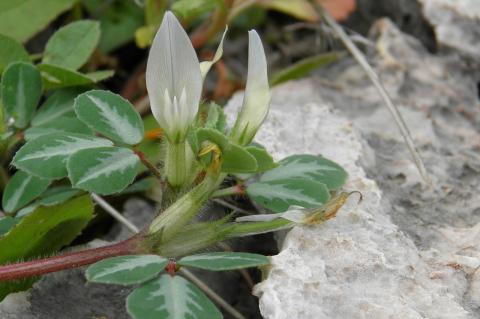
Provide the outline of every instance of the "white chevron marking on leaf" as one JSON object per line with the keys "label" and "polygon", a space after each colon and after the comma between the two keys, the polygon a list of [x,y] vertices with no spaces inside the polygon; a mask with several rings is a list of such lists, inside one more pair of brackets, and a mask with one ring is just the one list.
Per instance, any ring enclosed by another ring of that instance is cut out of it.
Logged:
{"label": "white chevron marking on leaf", "polygon": [[79,137],[79,136],[68,135],[63,138],[65,139],[57,139],[58,145],[46,146],[42,147],[39,151],[31,153],[22,157],[19,161],[23,161],[35,159],[41,159],[46,160],[56,156],[63,156],[71,154],[78,150],[87,148],[91,148],[107,146],[111,146],[113,144],[109,141],[104,139],[90,138]]}
{"label": "white chevron marking on leaf", "polygon": [[126,116],[122,116],[117,112],[111,108],[109,104],[97,97],[90,95],[86,96],[100,109],[102,117],[102,121],[107,125],[120,137],[125,141],[135,140],[143,138],[138,134],[138,129],[133,126],[130,122]]}
{"label": "white chevron marking on leaf", "polygon": [[108,157],[100,160],[102,161],[96,166],[90,168],[76,183],[78,185],[99,177],[103,175],[107,177],[114,172],[118,172],[122,173],[124,171],[128,168],[134,166],[138,163],[138,159],[133,153],[131,157],[130,154],[123,152],[118,152],[115,150],[111,151],[104,151],[98,154],[101,155],[107,155]]}

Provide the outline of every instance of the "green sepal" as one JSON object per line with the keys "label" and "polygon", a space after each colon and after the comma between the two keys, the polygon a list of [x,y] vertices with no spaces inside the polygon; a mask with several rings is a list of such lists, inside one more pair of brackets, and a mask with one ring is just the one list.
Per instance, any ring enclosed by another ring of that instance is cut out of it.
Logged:
{"label": "green sepal", "polygon": [[280,164],[275,163],[272,157],[264,148],[253,146],[248,146],[244,148],[256,159],[257,165],[258,166],[256,172],[264,172],[272,169],[278,166]]}

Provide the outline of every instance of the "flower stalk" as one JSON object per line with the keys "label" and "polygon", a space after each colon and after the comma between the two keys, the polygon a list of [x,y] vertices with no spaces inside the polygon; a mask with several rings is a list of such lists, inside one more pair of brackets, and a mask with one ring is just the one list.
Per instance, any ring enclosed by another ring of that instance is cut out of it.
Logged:
{"label": "flower stalk", "polygon": [[230,187],[217,190],[212,194],[211,198],[216,198],[228,196],[237,195],[244,195],[245,193],[245,189],[243,186],[239,185],[235,185]]}
{"label": "flower stalk", "polygon": [[185,140],[184,142],[174,143],[167,141],[165,167],[165,174],[170,185],[174,188],[179,188],[186,184],[187,178],[187,173],[189,170],[190,165],[187,163],[186,150],[187,146]]}

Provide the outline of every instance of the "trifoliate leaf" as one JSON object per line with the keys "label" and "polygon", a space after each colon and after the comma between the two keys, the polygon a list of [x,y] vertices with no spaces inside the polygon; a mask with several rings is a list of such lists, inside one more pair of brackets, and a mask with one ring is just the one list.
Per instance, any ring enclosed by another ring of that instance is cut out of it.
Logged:
{"label": "trifoliate leaf", "polygon": [[83,149],[111,146],[114,144],[111,141],[104,139],[81,134],[67,133],[54,133],[41,136],[23,145],[13,158],[12,164],[18,168],[23,170],[33,175],[48,179],[59,179],[67,176],[66,161],[74,153]]}
{"label": "trifoliate leaf", "polygon": [[28,204],[44,192],[50,183],[49,180],[30,175],[28,173],[21,171],[17,171],[8,182],[3,193],[2,202],[3,209],[7,212],[14,212]]}
{"label": "trifoliate leaf", "polygon": [[68,175],[74,187],[97,193],[106,195],[120,192],[133,182],[137,172],[140,161],[138,157],[130,149],[115,147],[104,147],[100,148],[86,149],[75,152],[70,156],[67,163]]}
{"label": "trifoliate leaf", "polygon": [[158,275],[165,267],[168,263],[169,260],[156,255],[131,255],[129,256],[123,256],[108,258],[98,262],[88,267],[85,274],[88,281],[93,282],[111,284],[128,285],[141,283],[151,279]]}
{"label": "trifoliate leaf", "polygon": [[262,255],[249,253],[233,252],[213,252],[211,253],[207,253],[188,256],[181,258],[178,262],[179,265],[192,267],[215,271],[221,271],[239,269],[244,268],[261,266],[269,264],[268,258]]}
{"label": "trifoliate leaf", "polygon": [[292,205],[308,208],[319,206],[325,203],[329,200],[330,196],[328,188],[324,184],[305,179],[297,179],[293,178],[289,179],[256,182],[248,185],[246,191],[249,197],[258,204],[265,208],[278,213],[284,212]]}
{"label": "trifoliate leaf", "polygon": [[74,107],[78,118],[93,130],[115,141],[131,145],[139,144],[142,140],[144,135],[144,129],[142,119],[138,113],[130,103],[119,95],[113,93],[108,91],[96,90],[83,93],[76,98]]}
{"label": "trifoliate leaf", "polygon": [[179,276],[172,276],[165,274],[159,278],[151,281],[134,290],[127,298],[127,312],[135,319],[219,319],[223,318],[222,314],[208,298],[204,295],[202,291],[190,282]]}

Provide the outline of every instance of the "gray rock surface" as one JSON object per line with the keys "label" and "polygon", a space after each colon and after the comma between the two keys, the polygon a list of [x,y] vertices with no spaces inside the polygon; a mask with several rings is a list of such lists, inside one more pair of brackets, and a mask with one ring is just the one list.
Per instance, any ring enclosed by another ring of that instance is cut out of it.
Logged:
{"label": "gray rock surface", "polygon": [[437,41],[440,46],[449,48],[480,61],[480,3],[476,0],[418,0],[422,5],[423,14],[429,23],[433,26]]}
{"label": "gray rock surface", "polygon": [[[347,60],[323,72],[321,81],[313,79],[287,84],[274,90],[271,112],[257,139],[279,158],[298,152],[320,153],[341,163],[351,173],[346,189],[362,191],[365,200],[357,207],[351,205],[340,212],[337,218],[319,227],[312,228],[296,227],[286,237],[280,254],[272,258],[272,268],[266,280],[255,287],[255,292],[260,298],[261,313],[268,319],[294,318],[478,318],[480,314],[480,276],[476,270],[480,265],[479,242],[479,162],[479,104],[475,80],[478,70],[468,69],[456,56],[433,56],[416,40],[403,34],[386,19],[375,25],[376,46],[370,57],[395,102],[400,106],[423,156],[434,183],[431,187],[423,185],[389,113],[385,109],[374,88],[355,63]],[[241,101],[239,94],[229,104],[232,114]]]}

